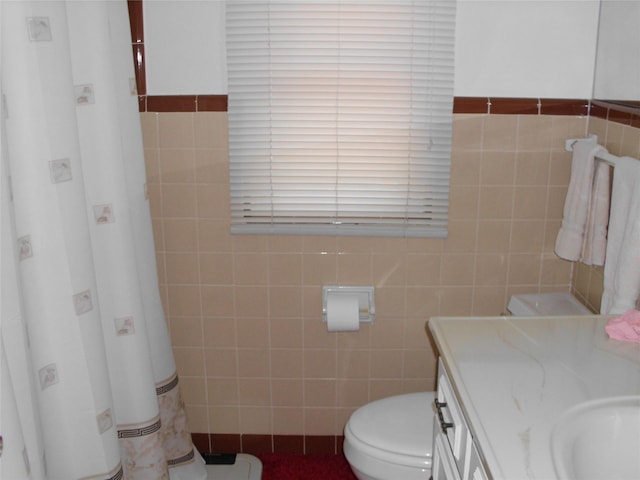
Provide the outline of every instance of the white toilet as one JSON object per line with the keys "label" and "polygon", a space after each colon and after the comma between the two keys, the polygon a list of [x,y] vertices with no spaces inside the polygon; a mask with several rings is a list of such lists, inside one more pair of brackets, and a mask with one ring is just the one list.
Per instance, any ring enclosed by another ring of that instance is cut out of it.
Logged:
{"label": "white toilet", "polygon": [[556,316],[569,315],[589,315],[593,313],[575,298],[571,293],[564,292],[562,293],[550,293],[513,295],[510,299],[507,308],[510,313],[515,316],[545,316],[552,315]]}
{"label": "white toilet", "polygon": [[[351,416],[345,427],[344,453],[356,477],[360,480],[425,480],[431,477],[433,416],[432,404],[434,399],[435,392],[420,392],[389,397],[366,404],[355,411]],[[580,315],[587,315],[592,313],[570,293],[548,293],[515,295],[509,300],[508,309],[513,316]]]}
{"label": "white toilet", "polygon": [[354,411],[345,427],[344,453],[356,477],[361,480],[424,480],[430,478],[432,453],[433,412],[431,405],[434,399],[435,392],[420,392],[388,397],[367,404]]}

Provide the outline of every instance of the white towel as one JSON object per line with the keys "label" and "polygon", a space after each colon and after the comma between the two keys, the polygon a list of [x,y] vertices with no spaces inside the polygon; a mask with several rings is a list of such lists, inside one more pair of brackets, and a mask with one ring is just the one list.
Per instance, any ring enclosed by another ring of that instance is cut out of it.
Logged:
{"label": "white towel", "polygon": [[610,199],[610,174],[611,168],[609,164],[603,161],[596,161],[595,171],[583,242],[580,260],[583,264],[601,266],[605,264],[605,259],[607,240],[607,231],[609,219]]}
{"label": "white towel", "polygon": [[[605,258],[594,257],[593,252],[605,251],[606,242],[606,225],[608,209],[608,195],[602,193],[609,182],[608,175],[609,170],[607,166],[598,169],[597,197],[592,197],[594,185],[595,156],[600,153],[606,153],[606,149],[590,140],[579,140],[574,144],[571,171],[571,176],[564,207],[562,224],[557,236],[555,246],[555,252],[559,257],[573,261],[584,261],[589,264],[601,265]],[[606,205],[601,203],[606,198]],[[586,233],[589,225],[590,231]]]}
{"label": "white towel", "polygon": [[621,314],[629,310],[635,309],[640,293],[640,161],[627,157],[621,157],[614,167],[611,207],[604,273],[604,289],[601,305],[601,314]]}

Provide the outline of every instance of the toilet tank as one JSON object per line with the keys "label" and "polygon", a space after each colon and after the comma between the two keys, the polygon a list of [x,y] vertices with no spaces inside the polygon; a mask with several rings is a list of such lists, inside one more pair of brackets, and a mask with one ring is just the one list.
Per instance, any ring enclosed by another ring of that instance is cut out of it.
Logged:
{"label": "toilet tank", "polygon": [[507,307],[509,312],[515,316],[542,316],[565,315],[589,315],[593,313],[582,304],[570,293],[566,292],[561,293],[549,293],[513,295],[510,299]]}

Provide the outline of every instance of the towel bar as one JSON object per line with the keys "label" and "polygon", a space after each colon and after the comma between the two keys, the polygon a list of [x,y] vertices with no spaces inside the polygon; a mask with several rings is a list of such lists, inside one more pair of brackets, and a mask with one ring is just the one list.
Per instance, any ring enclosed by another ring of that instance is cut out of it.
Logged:
{"label": "towel bar", "polygon": [[[585,138],[579,138],[567,139],[565,142],[565,150],[569,152],[573,151],[573,147],[577,141],[582,141],[592,143],[595,145],[598,143],[597,135],[593,134]],[[607,150],[605,153],[596,154],[595,158],[599,160],[603,161],[614,167],[619,157],[609,153]]]}

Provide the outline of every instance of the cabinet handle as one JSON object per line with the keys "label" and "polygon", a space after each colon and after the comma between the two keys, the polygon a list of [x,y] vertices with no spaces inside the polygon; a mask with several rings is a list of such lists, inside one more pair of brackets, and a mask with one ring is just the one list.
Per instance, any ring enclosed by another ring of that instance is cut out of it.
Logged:
{"label": "cabinet handle", "polygon": [[434,405],[436,409],[439,421],[442,431],[446,433],[446,430],[454,427],[454,423],[446,422],[443,414],[441,410],[447,406],[447,402],[440,402],[436,399],[434,401]]}

